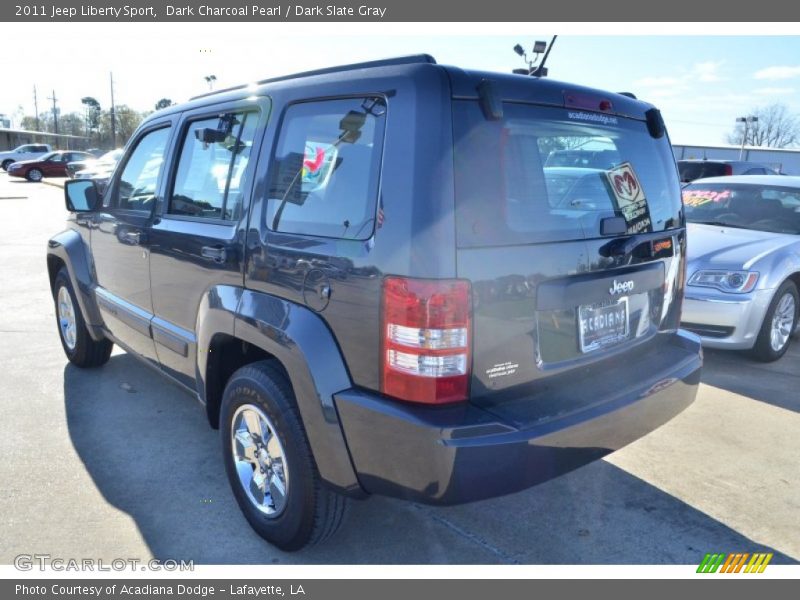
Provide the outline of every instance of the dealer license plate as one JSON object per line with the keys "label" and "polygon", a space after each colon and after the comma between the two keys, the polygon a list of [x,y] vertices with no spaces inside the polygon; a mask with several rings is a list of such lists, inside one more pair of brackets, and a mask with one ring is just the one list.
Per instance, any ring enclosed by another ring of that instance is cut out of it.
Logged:
{"label": "dealer license plate", "polygon": [[629,327],[628,298],[621,298],[613,303],[578,306],[578,329],[580,348],[581,352],[585,353],[593,351],[603,347],[621,342],[628,337]]}

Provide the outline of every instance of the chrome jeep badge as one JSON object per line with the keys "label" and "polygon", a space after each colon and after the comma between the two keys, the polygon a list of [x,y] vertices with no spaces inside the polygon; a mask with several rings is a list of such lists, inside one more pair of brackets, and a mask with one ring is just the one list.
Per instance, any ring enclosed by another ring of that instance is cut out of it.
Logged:
{"label": "chrome jeep badge", "polygon": [[634,282],[631,280],[620,282],[614,280],[612,285],[609,289],[609,294],[614,295],[625,293],[632,291],[634,287]]}

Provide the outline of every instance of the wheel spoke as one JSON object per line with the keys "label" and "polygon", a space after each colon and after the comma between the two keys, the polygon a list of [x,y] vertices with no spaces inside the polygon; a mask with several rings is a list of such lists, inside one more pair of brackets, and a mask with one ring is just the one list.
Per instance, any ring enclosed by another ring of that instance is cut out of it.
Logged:
{"label": "wheel spoke", "polygon": [[253,473],[250,483],[250,490],[256,503],[263,506],[266,498],[266,475],[259,470],[257,468]]}
{"label": "wheel spoke", "polygon": [[269,488],[271,499],[276,511],[281,511],[286,502],[286,490],[285,485],[277,473],[273,473],[269,482]]}
{"label": "wheel spoke", "polygon": [[261,441],[263,438],[263,434],[260,417],[253,411],[247,410],[242,413],[242,416],[248,431],[255,440]]}
{"label": "wheel spoke", "polygon": [[249,431],[245,430],[240,430],[236,432],[234,441],[236,446],[236,453],[238,458],[257,464],[257,459],[255,454],[256,450],[256,446]]}

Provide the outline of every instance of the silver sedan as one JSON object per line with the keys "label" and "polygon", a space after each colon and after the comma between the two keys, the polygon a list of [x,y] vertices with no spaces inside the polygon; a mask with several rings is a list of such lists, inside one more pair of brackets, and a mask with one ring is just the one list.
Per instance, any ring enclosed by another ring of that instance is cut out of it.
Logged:
{"label": "silver sedan", "polygon": [[696,180],[682,190],[687,220],[688,266],[682,326],[700,335],[705,346],[713,348],[748,350],[758,360],[775,361],[785,353],[798,326],[800,274],[800,177],[776,176],[729,176]]}

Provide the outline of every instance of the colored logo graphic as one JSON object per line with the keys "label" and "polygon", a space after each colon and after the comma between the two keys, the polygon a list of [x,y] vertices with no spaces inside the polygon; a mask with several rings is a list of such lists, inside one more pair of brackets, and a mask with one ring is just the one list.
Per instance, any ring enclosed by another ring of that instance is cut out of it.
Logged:
{"label": "colored logo graphic", "polygon": [[333,167],[338,156],[338,150],[336,146],[320,142],[310,141],[306,141],[303,160],[302,175],[301,179],[303,192],[311,192],[326,186],[333,171]]}
{"label": "colored logo graphic", "polygon": [[707,553],[698,567],[696,573],[763,573],[773,556],[773,553],[733,553],[727,554],[721,553],[717,554]]}

